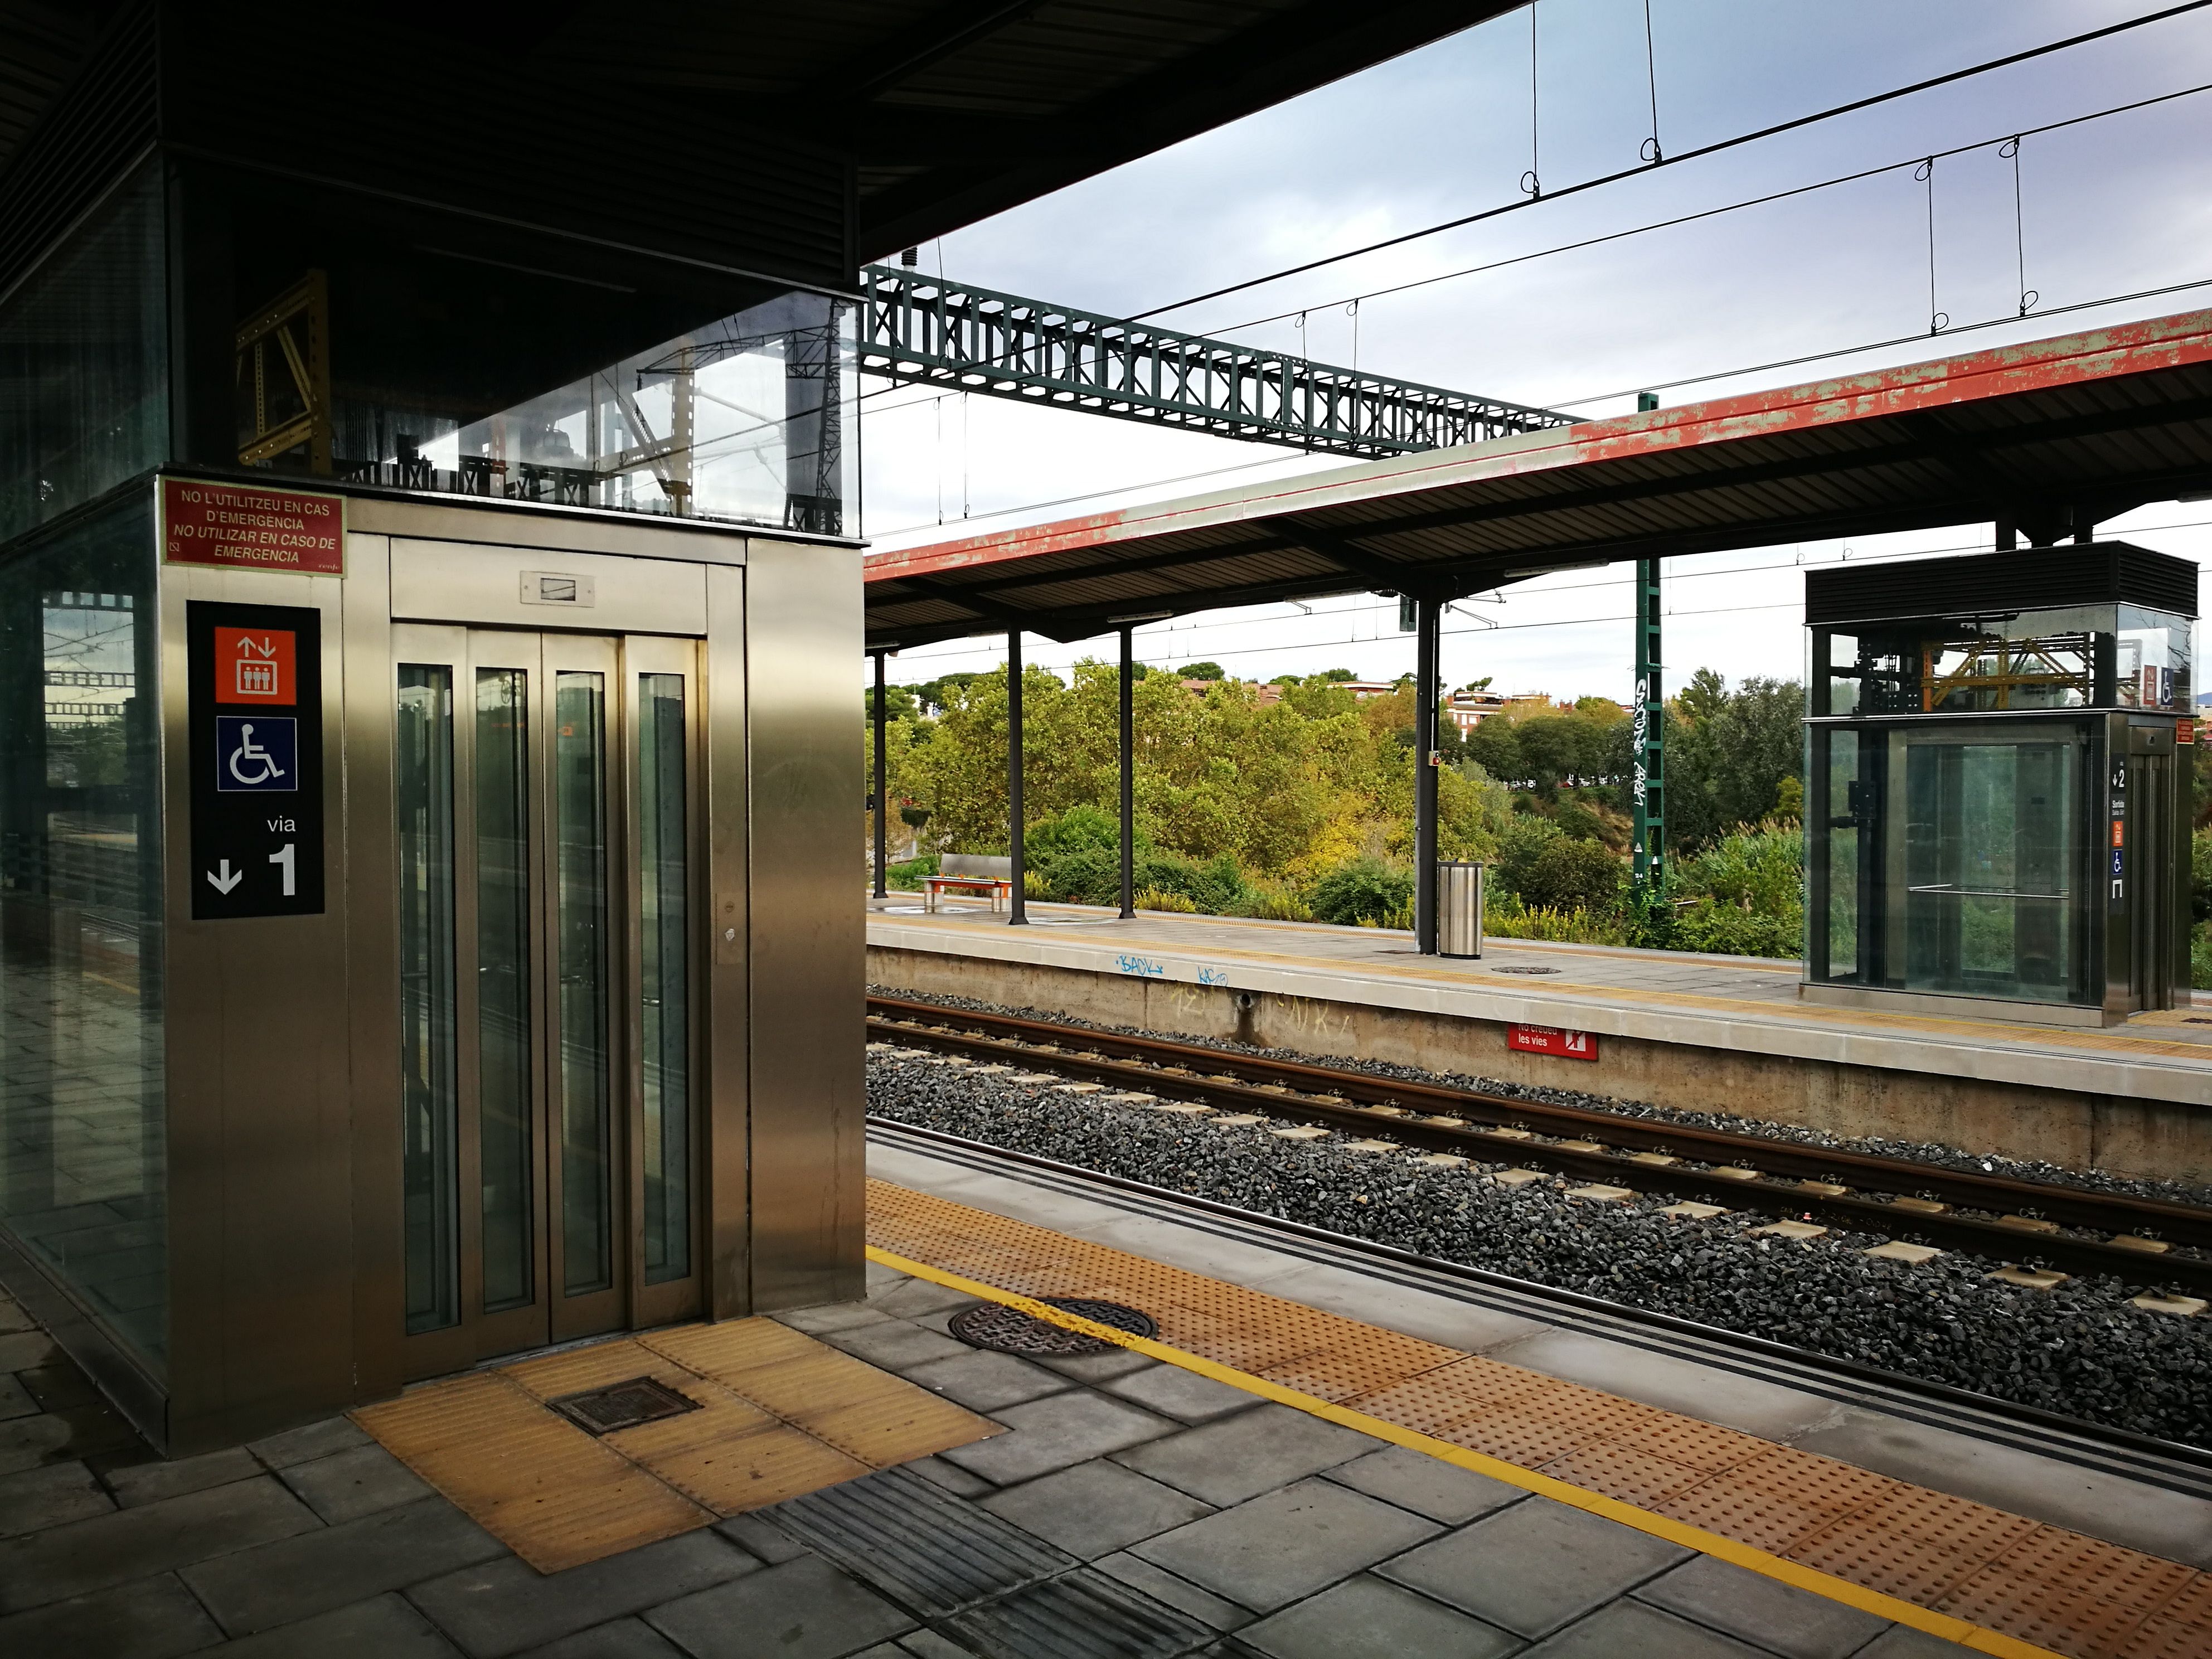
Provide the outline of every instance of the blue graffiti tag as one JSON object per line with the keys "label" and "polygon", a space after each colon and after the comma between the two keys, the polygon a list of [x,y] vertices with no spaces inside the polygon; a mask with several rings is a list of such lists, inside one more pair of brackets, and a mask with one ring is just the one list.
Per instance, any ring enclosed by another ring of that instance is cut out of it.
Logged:
{"label": "blue graffiti tag", "polygon": [[1200,966],[1197,971],[1198,982],[1203,985],[1228,985],[1230,977],[1226,970],[1207,966]]}
{"label": "blue graffiti tag", "polygon": [[1118,964],[1124,974],[1141,976],[1164,977],[1166,974],[1164,964],[1140,956],[1124,954],[1118,957]]}

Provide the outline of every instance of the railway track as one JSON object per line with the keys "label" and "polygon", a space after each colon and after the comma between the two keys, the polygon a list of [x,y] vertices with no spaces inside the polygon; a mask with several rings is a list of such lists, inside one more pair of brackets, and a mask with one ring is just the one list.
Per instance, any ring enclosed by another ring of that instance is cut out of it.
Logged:
{"label": "railway track", "polygon": [[1376,1076],[1341,1068],[1233,1054],[1206,1047],[885,997],[869,998],[867,1025],[871,1039],[1054,1073],[1086,1081],[1397,1141],[1411,1148],[1565,1175],[1629,1194],[1656,1191],[1729,1210],[1753,1210],[2014,1264],[2040,1262],[2059,1273],[2112,1275],[2131,1285],[2171,1287],[2212,1299],[2212,1210],[1832,1149]]}

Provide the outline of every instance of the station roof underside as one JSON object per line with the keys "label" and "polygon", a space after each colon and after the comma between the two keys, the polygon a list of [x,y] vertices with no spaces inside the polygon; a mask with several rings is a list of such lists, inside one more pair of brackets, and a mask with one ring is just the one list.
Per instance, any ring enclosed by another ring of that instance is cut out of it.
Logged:
{"label": "station roof underside", "polygon": [[1359,590],[1464,596],[1552,568],[2009,519],[2030,541],[2049,542],[2147,502],[2212,490],[2212,311],[2203,311],[1917,364],[1316,472],[1209,495],[867,556],[866,641],[872,649],[1020,629],[1066,641],[1107,632],[1113,621]]}
{"label": "station roof underside", "polygon": [[[518,12],[465,15],[436,32],[362,30],[349,15],[327,20],[263,1],[212,19],[240,40],[239,94],[276,72],[252,54],[258,40],[392,58],[396,92],[426,55],[471,61],[518,83],[556,121],[601,108],[606,143],[622,142],[625,100],[686,104],[707,127],[764,128],[852,163],[857,204],[855,258],[871,260],[1182,140],[1515,9],[1522,0],[822,0],[715,8],[648,0],[624,8],[616,26],[603,9],[555,0]],[[102,30],[122,16],[165,0],[0,0],[0,171],[94,51]]]}

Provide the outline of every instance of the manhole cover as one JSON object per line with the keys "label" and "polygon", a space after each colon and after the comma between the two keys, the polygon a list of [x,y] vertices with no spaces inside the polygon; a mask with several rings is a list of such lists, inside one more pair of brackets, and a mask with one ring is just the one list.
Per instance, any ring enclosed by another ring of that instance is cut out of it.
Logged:
{"label": "manhole cover", "polygon": [[[1035,1358],[1075,1358],[1114,1351],[1112,1343],[1049,1323],[1010,1308],[988,1303],[963,1311],[948,1321],[948,1330],[956,1339],[978,1348]],[[1157,1334],[1157,1322],[1140,1310],[1112,1302],[1079,1297],[1040,1297],[1039,1301],[1093,1322],[1148,1339]]]}
{"label": "manhole cover", "polygon": [[599,1389],[559,1398],[548,1402],[550,1407],[594,1435],[605,1434],[699,1409],[700,1404],[648,1377],[640,1376]]}
{"label": "manhole cover", "polygon": [[1517,966],[1504,966],[1494,968],[1490,971],[1506,975],[1536,975],[1557,974],[1560,969],[1547,966],[1521,965]]}

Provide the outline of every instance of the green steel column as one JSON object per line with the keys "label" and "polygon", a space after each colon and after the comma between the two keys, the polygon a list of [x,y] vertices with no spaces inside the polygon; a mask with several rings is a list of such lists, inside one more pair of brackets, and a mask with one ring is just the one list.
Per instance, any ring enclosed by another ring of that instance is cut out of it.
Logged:
{"label": "green steel column", "polygon": [[1656,898],[1664,892],[1665,855],[1663,703],[1660,597],[1660,560],[1654,558],[1636,561],[1636,680],[1632,731],[1634,857],[1632,875],[1637,890]]}

